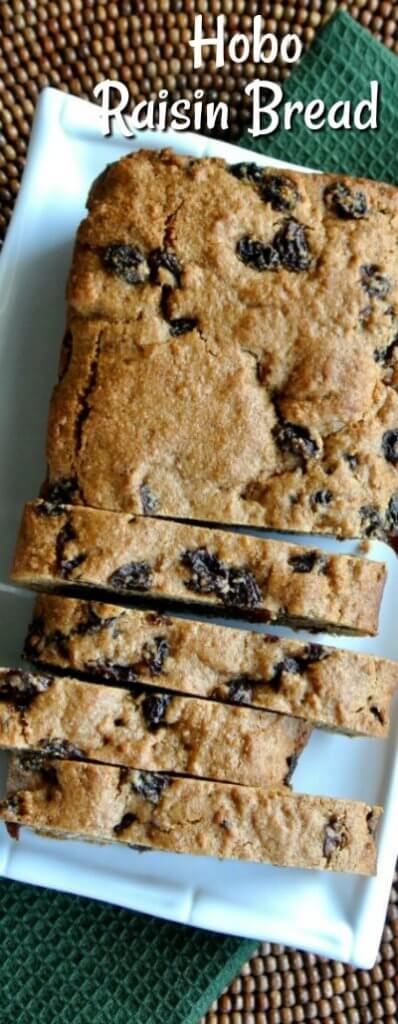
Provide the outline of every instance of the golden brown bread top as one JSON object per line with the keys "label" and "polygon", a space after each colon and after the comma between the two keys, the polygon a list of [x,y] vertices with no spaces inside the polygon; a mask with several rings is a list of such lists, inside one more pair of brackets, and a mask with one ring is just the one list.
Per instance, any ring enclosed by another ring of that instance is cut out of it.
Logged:
{"label": "golden brown bread top", "polygon": [[49,493],[59,492],[76,503],[129,512],[153,511],[161,515],[348,536],[391,536],[398,532],[398,363],[398,191],[390,186],[337,176],[251,171],[242,181],[217,159],[192,160],[143,150],[110,166],[91,189],[88,216],[80,226],[69,286],[70,319],[60,381],[54,395],[48,435]]}

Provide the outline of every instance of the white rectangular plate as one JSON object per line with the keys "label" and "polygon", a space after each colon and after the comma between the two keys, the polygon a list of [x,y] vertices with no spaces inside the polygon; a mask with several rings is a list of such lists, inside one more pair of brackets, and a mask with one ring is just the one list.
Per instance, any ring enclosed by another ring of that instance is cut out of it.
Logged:
{"label": "white rectangular plate", "polygon": [[[293,870],[161,853],[140,854],[128,849],[43,839],[24,829],[18,843],[10,839],[3,825],[0,829],[0,871],[5,877],[90,896],[180,922],[231,934],[293,945],[367,968],[374,963],[379,945],[397,851],[396,805],[398,797],[398,705],[395,701],[389,741],[354,739],[315,731],[294,777],[296,790],[362,799],[385,805],[379,839],[379,865],[377,878],[363,879],[313,871]],[[56,373],[65,316],[64,291],[75,231],[83,215],[89,184],[107,163],[141,146],[160,148],[170,144],[181,153],[221,156],[232,162],[254,157],[241,149],[195,135],[146,133],[140,140],[101,136],[98,107],[49,88],[40,96],[23,183],[0,262],[0,664],[18,664],[23,637],[32,607],[32,597],[8,585],[9,566],[23,503],[36,495],[45,472],[43,455],[48,404]],[[398,560],[384,544],[374,543],[370,556],[388,561],[389,577],[383,604],[380,633],[376,639],[319,638],[336,645],[398,658],[395,597],[398,587]],[[356,552],[354,541],[341,544],[321,537],[318,545],[329,551]],[[258,162],[281,166],[280,162],[258,157]],[[313,537],[299,540],[313,546]]]}

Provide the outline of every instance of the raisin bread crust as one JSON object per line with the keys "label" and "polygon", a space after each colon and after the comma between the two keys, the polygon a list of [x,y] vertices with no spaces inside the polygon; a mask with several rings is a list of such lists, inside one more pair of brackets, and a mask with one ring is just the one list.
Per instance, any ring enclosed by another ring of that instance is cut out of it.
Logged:
{"label": "raisin bread crust", "polygon": [[162,850],[299,867],[347,872],[368,875],[376,872],[376,848],[374,835],[381,809],[358,802],[292,793],[288,788],[261,789],[183,778],[172,779],[164,775],[63,760],[39,760],[35,754],[23,758],[13,756],[7,798],[0,803],[0,818],[11,823],[25,825],[61,837],[72,837],[104,842],[119,842]]}
{"label": "raisin bread crust", "polygon": [[383,184],[327,175],[266,171],[250,164],[233,170],[217,159],[190,160],[166,151],[158,153],[143,150],[108,167],[90,190],[88,215],[80,226],[68,290],[70,314],[48,429],[48,491],[74,503],[120,511],[347,536],[389,537],[398,533],[398,345],[398,189]]}
{"label": "raisin bread crust", "polygon": [[375,635],[377,631],[379,609],[386,577],[385,564],[357,557],[330,554],[288,543],[158,519],[63,505],[38,500],[25,506],[12,572],[13,582],[45,589],[75,585],[102,588],[125,597],[136,594],[214,608],[227,608],[229,613],[240,613],[246,617],[343,632]]}

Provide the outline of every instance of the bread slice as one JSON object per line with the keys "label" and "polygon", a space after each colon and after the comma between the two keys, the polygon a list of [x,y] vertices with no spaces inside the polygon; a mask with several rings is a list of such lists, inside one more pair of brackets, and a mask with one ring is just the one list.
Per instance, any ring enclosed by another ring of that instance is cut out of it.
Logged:
{"label": "bread slice", "polygon": [[376,848],[374,835],[381,808],[354,801],[297,794],[285,787],[264,789],[238,786],[209,781],[195,780],[114,767],[62,760],[42,759],[36,755],[12,758],[7,798],[0,803],[0,818],[15,825],[26,825],[59,838],[80,838],[98,842],[118,842],[166,851],[270,863],[285,866],[331,870],[368,875],[376,872]]}
{"label": "bread slice", "polygon": [[188,694],[271,710],[300,717],[315,724],[355,735],[384,736],[388,733],[391,698],[398,685],[398,663],[379,658],[314,643],[307,643],[243,629],[234,629],[208,623],[118,607],[114,605],[44,594],[38,596],[25,645],[25,657],[37,665],[53,670],[64,671],[101,682],[128,686],[138,683]]}
{"label": "bread slice", "polygon": [[164,520],[47,502],[39,499],[25,507],[12,573],[13,582],[44,589],[75,586],[98,588],[119,594],[124,600],[135,595],[187,603],[198,608],[205,606],[252,618],[332,631],[373,635],[377,632],[379,611],[386,575],[385,564],[358,557],[328,554],[321,551],[284,542]]}
{"label": "bread slice", "polygon": [[120,765],[130,765],[147,770],[176,772],[201,777],[258,786],[281,784],[289,779],[311,731],[310,726],[301,720],[260,710],[239,708],[191,697],[178,696],[154,691],[133,693],[124,689],[29,673],[16,669],[0,669],[0,747],[7,749],[33,749],[56,755],[69,756]]}

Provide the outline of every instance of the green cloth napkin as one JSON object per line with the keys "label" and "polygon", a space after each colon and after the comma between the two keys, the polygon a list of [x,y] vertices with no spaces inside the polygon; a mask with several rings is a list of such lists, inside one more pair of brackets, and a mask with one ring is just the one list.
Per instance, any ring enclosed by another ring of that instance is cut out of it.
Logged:
{"label": "green cloth napkin", "polygon": [[398,184],[398,59],[346,13],[340,11],[317,35],[312,47],[304,56],[283,87],[283,100],[300,100],[305,104],[316,98],[323,100],[328,108],[336,100],[346,99],[357,102],[370,96],[370,81],[379,81],[379,127],[374,130],[337,130],[325,127],[316,132],[306,128],[301,118],[294,118],[292,130],[278,129],[273,133],[254,139],[247,133],[240,141],[242,145],[277,158],[331,172],[344,172]]}
{"label": "green cloth napkin", "polygon": [[[0,1023],[9,1024],[12,1019],[22,1024],[195,1024],[256,948],[255,943],[183,927],[100,903],[2,880],[0,884]],[[370,79],[377,78],[381,84],[381,123],[378,132],[330,131],[311,132],[301,126],[256,140],[245,138],[243,144],[281,158],[330,170],[343,171],[398,181],[398,150],[393,139],[398,133],[398,61],[344,13],[340,13],[320,32],[310,52],[306,54],[284,88],[285,98],[321,98],[330,102],[342,98],[362,99]]]}
{"label": "green cloth napkin", "polygon": [[7,881],[0,879],[0,1024],[114,1024],[195,1024],[256,949],[255,943],[181,926],[91,900]]}

